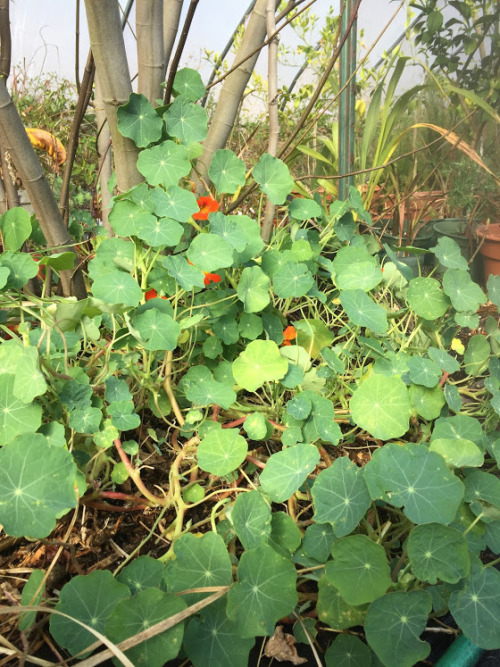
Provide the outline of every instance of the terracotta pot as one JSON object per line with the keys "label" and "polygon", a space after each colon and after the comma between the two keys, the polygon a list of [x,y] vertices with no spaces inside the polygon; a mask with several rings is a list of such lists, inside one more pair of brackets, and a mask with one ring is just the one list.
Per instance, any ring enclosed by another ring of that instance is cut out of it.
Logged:
{"label": "terracotta pot", "polygon": [[492,224],[479,226],[476,230],[476,234],[478,239],[481,244],[479,251],[483,257],[484,269],[484,280],[488,280],[489,275],[495,275],[500,276],[500,223],[494,223]]}

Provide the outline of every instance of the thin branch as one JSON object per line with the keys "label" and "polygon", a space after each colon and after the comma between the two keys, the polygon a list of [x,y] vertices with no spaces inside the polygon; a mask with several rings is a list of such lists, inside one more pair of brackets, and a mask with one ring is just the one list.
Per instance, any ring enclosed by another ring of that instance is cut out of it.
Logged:
{"label": "thin branch", "polygon": [[201,101],[201,106],[205,107],[208,97],[208,90],[215,78],[219,69],[232,46],[240,28],[246,21],[249,15],[253,9],[256,3],[256,0],[251,0],[251,1],[226,45],[220,55],[218,61],[214,66],[206,85],[207,91]]}
{"label": "thin branch", "polygon": [[66,225],[68,224],[69,216],[69,190],[71,175],[78,145],[81,124],[85,115],[91,97],[95,73],[95,65],[91,50],[88,57],[72,122],[67,150],[67,157],[62,182],[59,204],[59,209]]}
{"label": "thin branch", "polygon": [[11,64],[11,48],[12,44],[11,39],[10,23],[9,4],[10,0],[0,0],[0,77],[6,80],[9,77]]}
{"label": "thin branch", "polygon": [[317,0],[310,0],[308,4],[291,17],[282,25],[277,28],[275,32],[260,45],[247,55],[244,59],[239,61],[230,69],[221,76],[209,86],[207,86],[207,90],[222,82],[226,78],[248,60],[251,58],[269,44],[271,40],[275,38],[286,26],[294,20],[302,13],[312,6]]}
{"label": "thin branch", "polygon": [[168,80],[167,81],[164,98],[164,104],[169,104],[171,96],[174,80],[180,60],[187,38],[189,31],[199,0],[191,0],[187,13],[177,48],[170,67]]}
{"label": "thin branch", "polygon": [[80,63],[79,53],[80,47],[80,0],[76,0],[76,9],[75,32],[75,81],[77,92],[80,93],[80,77],[79,73]]}

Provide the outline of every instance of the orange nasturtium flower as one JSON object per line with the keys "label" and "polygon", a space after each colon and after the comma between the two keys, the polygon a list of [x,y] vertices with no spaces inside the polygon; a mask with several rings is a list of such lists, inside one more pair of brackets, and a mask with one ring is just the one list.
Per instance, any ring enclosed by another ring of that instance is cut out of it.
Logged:
{"label": "orange nasturtium flower", "polygon": [[283,335],[284,339],[282,345],[285,346],[289,346],[291,345],[291,341],[295,339],[297,335],[294,326],[290,325],[291,326],[287,326],[283,332]]}
{"label": "orange nasturtium flower", "polygon": [[[157,292],[154,288],[152,288],[145,292],[144,297],[145,295],[145,300],[148,301],[156,298],[159,296]],[[162,296],[159,298],[165,299],[168,297]]]}
{"label": "orange nasturtium flower", "polygon": [[215,212],[220,208],[218,202],[209,196],[203,196],[197,199],[197,203],[200,210],[192,216],[194,220],[207,220],[210,213]]}
{"label": "orange nasturtium flower", "polygon": [[221,281],[221,276],[215,273],[203,272],[204,274],[204,282],[205,286],[209,286],[211,282],[216,283],[222,282]]}

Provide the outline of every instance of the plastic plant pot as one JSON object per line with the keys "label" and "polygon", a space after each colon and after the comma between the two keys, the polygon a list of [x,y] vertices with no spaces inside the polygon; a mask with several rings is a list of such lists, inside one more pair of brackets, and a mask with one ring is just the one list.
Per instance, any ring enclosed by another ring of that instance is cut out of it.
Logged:
{"label": "plastic plant pot", "polygon": [[500,276],[500,223],[479,226],[476,230],[476,235],[478,240],[481,244],[479,250],[483,258],[484,281],[487,282],[489,275],[495,275]]}

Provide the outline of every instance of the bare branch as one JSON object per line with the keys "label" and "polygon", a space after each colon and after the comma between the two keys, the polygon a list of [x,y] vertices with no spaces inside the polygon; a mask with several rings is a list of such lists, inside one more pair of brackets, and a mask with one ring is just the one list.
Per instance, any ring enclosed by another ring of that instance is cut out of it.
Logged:
{"label": "bare branch", "polygon": [[175,76],[186,41],[189,31],[199,0],[190,0],[190,4],[187,13],[179,41],[174,57],[170,66],[169,75],[166,86],[164,98],[164,104],[169,104],[170,100]]}

